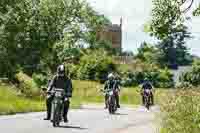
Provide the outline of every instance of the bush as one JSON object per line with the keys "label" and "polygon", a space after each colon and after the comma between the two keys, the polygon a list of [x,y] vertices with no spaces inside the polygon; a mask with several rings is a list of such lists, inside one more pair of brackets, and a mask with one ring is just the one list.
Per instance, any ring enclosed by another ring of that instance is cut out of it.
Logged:
{"label": "bush", "polygon": [[15,75],[17,76],[15,76],[18,83],[18,85],[20,89],[20,90],[25,96],[29,97],[38,96],[40,92],[40,90],[37,85],[32,78],[22,72],[20,72]]}
{"label": "bush", "polygon": [[154,85],[157,87],[163,88],[167,88],[174,87],[173,74],[167,69],[160,69],[159,71],[158,69],[157,75],[155,75]]}
{"label": "bush", "polygon": [[70,78],[77,79],[78,77],[78,73],[79,65],[71,64],[66,64],[65,66],[68,71],[68,73],[70,77]]}
{"label": "bush", "polygon": [[177,89],[192,89],[194,86],[188,82],[182,82],[178,84],[174,87]]}
{"label": "bush", "polygon": [[185,82],[186,82],[194,86],[196,86],[200,85],[200,61],[198,61],[194,62],[194,64],[192,65],[192,69],[189,71],[185,73],[180,77],[180,81],[184,83]]}
{"label": "bush", "polygon": [[102,81],[106,80],[107,76],[107,74],[111,71],[115,70],[115,64],[114,66],[112,58],[107,56],[107,54],[103,51],[98,51],[85,55],[81,58],[78,71],[78,75],[77,75],[79,79],[88,80],[97,80]]}
{"label": "bush", "polygon": [[144,78],[148,78],[152,83],[155,87],[164,88],[169,88],[174,86],[173,78],[173,74],[166,68],[167,69],[161,69],[155,65],[151,64],[147,64],[139,62],[135,62],[138,64],[132,64],[133,67],[131,72],[130,70],[121,74],[123,78],[122,79],[122,85],[125,86],[136,86],[142,83],[144,79]]}
{"label": "bush", "polygon": [[42,74],[38,74],[34,73],[32,76],[32,77],[34,81],[37,85],[39,87],[40,87],[47,84],[48,80],[47,76],[46,76]]}

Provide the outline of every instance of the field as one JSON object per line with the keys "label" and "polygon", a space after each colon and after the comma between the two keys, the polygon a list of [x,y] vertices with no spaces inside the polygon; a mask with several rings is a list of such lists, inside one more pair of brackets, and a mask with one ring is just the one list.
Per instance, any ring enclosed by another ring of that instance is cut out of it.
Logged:
{"label": "field", "polygon": [[[45,106],[45,102],[44,97],[36,98],[37,99],[32,98],[32,99],[21,96],[17,90],[19,89],[14,86],[15,85],[6,84],[2,85],[1,83],[0,88],[0,115],[7,114],[11,114],[25,112],[31,112],[44,111],[46,107]],[[82,105],[80,104],[95,103],[104,103],[104,97],[103,93],[99,91],[104,86],[96,82],[86,81],[73,81],[73,88],[74,88],[73,92],[73,96],[71,102],[71,107],[74,108],[78,108]],[[138,88],[122,88],[121,90],[120,97],[120,101],[122,104],[126,104],[133,105],[133,106],[141,104],[141,99]],[[156,92],[156,100],[157,102],[159,98],[164,91],[165,90],[159,90],[157,91]]]}

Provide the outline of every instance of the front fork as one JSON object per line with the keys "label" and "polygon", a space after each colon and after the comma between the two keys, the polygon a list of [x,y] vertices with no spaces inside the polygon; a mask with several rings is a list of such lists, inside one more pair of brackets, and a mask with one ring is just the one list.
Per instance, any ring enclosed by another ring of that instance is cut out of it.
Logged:
{"label": "front fork", "polygon": [[54,100],[52,103],[52,107],[51,111],[52,109],[51,113],[51,117],[52,115],[51,120],[54,120],[55,114],[57,118],[58,116],[60,121],[62,120],[63,113],[62,109],[63,111],[63,102],[59,100]]}

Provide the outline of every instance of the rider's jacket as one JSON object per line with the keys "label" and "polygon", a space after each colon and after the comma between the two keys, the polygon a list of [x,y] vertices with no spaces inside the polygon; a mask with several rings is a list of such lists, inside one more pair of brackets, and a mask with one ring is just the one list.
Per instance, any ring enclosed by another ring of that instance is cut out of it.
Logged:
{"label": "rider's jacket", "polygon": [[104,88],[104,90],[114,90],[112,89],[116,90],[114,89],[119,89],[119,85],[116,80],[109,80],[107,81],[106,82]]}
{"label": "rider's jacket", "polygon": [[72,97],[72,83],[71,79],[66,76],[61,76],[55,75],[51,81],[48,86],[48,91],[50,91],[54,88],[57,88],[64,89],[66,94],[66,97]]}

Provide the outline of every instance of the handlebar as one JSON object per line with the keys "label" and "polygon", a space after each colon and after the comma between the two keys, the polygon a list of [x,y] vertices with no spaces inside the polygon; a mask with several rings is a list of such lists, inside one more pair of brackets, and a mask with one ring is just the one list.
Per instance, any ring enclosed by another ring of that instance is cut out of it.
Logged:
{"label": "handlebar", "polygon": [[119,92],[120,90],[117,89],[113,90],[106,90],[100,89],[100,92],[107,93],[110,91],[115,91]]}

